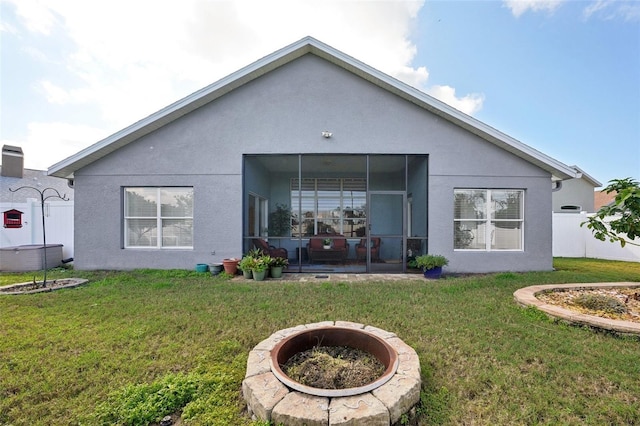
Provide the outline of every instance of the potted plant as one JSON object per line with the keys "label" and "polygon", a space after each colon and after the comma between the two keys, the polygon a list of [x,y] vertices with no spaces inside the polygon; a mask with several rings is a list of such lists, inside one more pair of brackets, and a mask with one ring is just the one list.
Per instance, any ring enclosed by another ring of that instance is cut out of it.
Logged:
{"label": "potted plant", "polygon": [[331,247],[331,242],[332,242],[330,238],[325,238],[323,241],[323,248],[326,249],[330,249]]}
{"label": "potted plant", "polygon": [[448,259],[441,255],[436,255],[424,254],[426,255],[417,256],[415,259],[415,263],[417,267],[421,268],[424,272],[425,278],[429,278],[436,279],[440,278],[442,271],[442,267],[448,264]]}
{"label": "potted plant", "polygon": [[269,218],[269,231],[272,236],[288,236],[291,229],[292,221],[292,213],[290,208],[285,204],[281,204],[277,203],[274,211],[270,213]]}
{"label": "potted plant", "polygon": [[236,274],[238,265],[240,259],[234,258],[230,258],[226,259],[223,259],[223,264],[225,272],[226,273],[232,276]]}
{"label": "potted plant", "polygon": [[271,277],[275,278],[279,278],[282,276],[282,272],[284,267],[288,266],[288,259],[280,257],[274,257],[272,258],[271,259],[271,266],[270,264],[271,270],[270,268]]}
{"label": "potted plant", "polygon": [[420,269],[417,264],[416,257],[417,256],[412,256],[407,258],[407,266],[408,272],[416,272]]}
{"label": "potted plant", "polygon": [[238,264],[238,268],[242,271],[244,278],[248,279],[252,279],[252,269],[255,263],[255,257],[250,254],[247,254],[242,258]]}
{"label": "potted plant", "polygon": [[267,270],[270,266],[271,262],[271,257],[267,255],[263,255],[254,259],[254,263],[252,266],[252,271],[253,279],[257,281],[264,281]]}

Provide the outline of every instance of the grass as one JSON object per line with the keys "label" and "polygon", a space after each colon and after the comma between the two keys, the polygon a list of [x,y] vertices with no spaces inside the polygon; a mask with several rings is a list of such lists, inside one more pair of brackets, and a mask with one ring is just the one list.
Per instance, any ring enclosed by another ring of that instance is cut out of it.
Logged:
{"label": "grass", "polygon": [[[170,396],[186,406],[185,413],[191,424],[250,425],[240,393],[248,353],[256,344],[278,329],[325,320],[345,320],[369,324],[394,332],[417,351],[421,362],[423,381],[418,423],[424,425],[640,424],[640,340],[552,322],[535,309],[517,307],[512,294],[516,289],[533,284],[580,282],[640,281],[639,264],[585,259],[555,259],[556,272],[508,273],[451,278],[426,282],[309,283],[289,282],[238,283],[193,272],[140,270],[129,272],[50,271],[49,277],[73,276],[90,278],[89,286],[37,295],[0,297],[0,425],[91,424],[126,423],[117,413],[124,403],[138,402],[137,409],[150,412],[161,387],[173,389]],[[31,275],[0,274],[0,285],[31,280]],[[147,420],[129,420],[129,424],[146,424]]]}

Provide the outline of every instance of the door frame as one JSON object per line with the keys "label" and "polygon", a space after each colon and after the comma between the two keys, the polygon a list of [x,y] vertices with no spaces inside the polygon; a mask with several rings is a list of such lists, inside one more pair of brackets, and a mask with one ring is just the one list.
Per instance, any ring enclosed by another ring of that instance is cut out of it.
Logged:
{"label": "door frame", "polygon": [[[391,272],[406,272],[406,250],[407,228],[407,191],[401,190],[371,190],[367,192],[367,227],[366,231],[367,247],[370,247],[372,237],[380,237],[382,242],[382,238],[392,238],[401,240],[401,268],[388,271]],[[371,213],[372,205],[371,198],[377,195],[390,195],[401,196],[402,224],[401,230],[399,234],[380,234],[372,233],[372,225],[371,221],[372,217]],[[367,250],[366,263],[366,269],[368,273],[375,272],[372,270],[371,255],[370,250]]]}

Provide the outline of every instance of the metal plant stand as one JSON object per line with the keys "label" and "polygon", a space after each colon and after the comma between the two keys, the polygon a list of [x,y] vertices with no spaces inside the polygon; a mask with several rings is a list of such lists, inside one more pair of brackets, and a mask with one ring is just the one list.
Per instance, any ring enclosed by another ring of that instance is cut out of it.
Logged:
{"label": "metal plant stand", "polygon": [[[45,201],[51,198],[58,198],[64,201],[70,200],[66,196],[66,194],[61,195],[56,189],[48,187],[42,190],[35,187],[29,186],[22,186],[16,189],[9,188],[9,192],[15,192],[19,191],[23,189],[31,189],[36,191],[40,194],[41,204],[42,223],[43,237],[43,270],[44,276],[43,283],[43,287],[46,287],[47,279],[47,251],[46,236],[45,213]],[[55,194],[45,195],[48,190],[55,192]]]}

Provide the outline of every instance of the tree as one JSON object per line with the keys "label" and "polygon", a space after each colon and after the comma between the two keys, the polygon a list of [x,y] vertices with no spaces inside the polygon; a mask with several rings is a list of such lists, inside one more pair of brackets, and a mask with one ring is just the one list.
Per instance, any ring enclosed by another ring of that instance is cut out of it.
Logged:
{"label": "tree", "polygon": [[[640,242],[634,242],[635,238],[640,238],[640,183],[631,178],[626,178],[622,179],[616,179],[609,181],[609,185],[603,190],[607,193],[616,192],[615,201],[611,204],[600,208],[596,214],[580,225],[586,225],[592,232],[595,238],[604,241],[608,238],[610,242],[619,242],[623,248],[627,244],[631,244],[640,246]],[[605,222],[605,217],[612,217],[612,220]]]}

